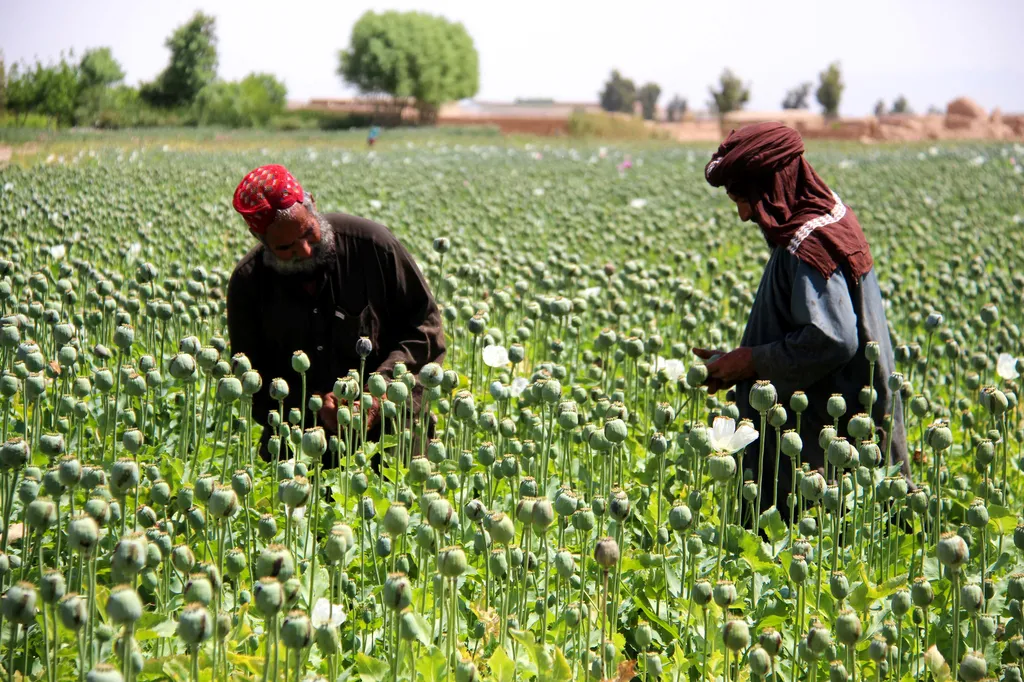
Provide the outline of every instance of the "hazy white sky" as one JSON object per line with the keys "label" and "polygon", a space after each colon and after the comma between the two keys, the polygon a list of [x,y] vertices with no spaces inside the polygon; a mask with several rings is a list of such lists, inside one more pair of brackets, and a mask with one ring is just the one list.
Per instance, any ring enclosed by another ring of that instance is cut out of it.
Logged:
{"label": "hazy white sky", "polygon": [[237,79],[252,71],[270,71],[283,79],[293,100],[353,95],[335,74],[338,50],[346,46],[353,22],[367,9],[424,10],[464,23],[480,53],[480,100],[510,100],[516,97],[552,97],[563,100],[593,101],[612,68],[640,83],[650,80],[662,85],[662,104],[677,92],[699,109],[706,106],[707,88],[727,66],[753,85],[749,109],[777,110],[786,89],[804,80],[814,80],[830,61],[840,60],[846,84],[841,109],[847,116],[868,113],[880,97],[890,101],[902,92],[918,112],[966,93],[988,109],[999,105],[1005,112],[1024,112],[1024,61],[1020,56],[1020,32],[1024,24],[1024,3],[1019,0],[730,0],[611,1],[607,0],[462,0],[367,2],[359,0],[194,0],[163,2],[139,0],[0,0],[0,46],[9,60],[53,59],[64,49],[110,46],[132,84],[153,78],[168,61],[164,38],[198,8],[217,17],[221,78]]}

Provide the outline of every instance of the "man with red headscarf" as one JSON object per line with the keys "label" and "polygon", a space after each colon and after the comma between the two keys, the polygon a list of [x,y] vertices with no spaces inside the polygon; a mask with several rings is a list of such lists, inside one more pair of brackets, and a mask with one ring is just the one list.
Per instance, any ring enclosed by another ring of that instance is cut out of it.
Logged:
{"label": "man with red headscarf", "polygon": [[[776,388],[779,402],[788,409],[791,394],[804,390],[809,404],[801,419],[802,461],[821,469],[826,454],[818,438],[823,427],[834,425],[827,408],[831,395],[842,395],[847,410],[839,420],[839,433],[855,447],[860,441],[846,431],[851,416],[871,412],[879,450],[863,456],[887,457],[908,472],[906,442],[900,401],[896,401],[891,428],[883,428],[890,420],[891,393],[887,381],[895,366],[885,310],[868,243],[852,210],[826,185],[803,156],[804,147],[798,132],[779,123],[762,123],[731,132],[707,165],[704,173],[710,185],[725,188],[741,219],[758,225],[771,250],[739,348],[726,353],[694,348],[695,354],[707,360],[709,393],[735,386],[735,397],[741,416],[759,423],[760,414],[750,406],[750,391],[756,379],[770,380]],[[764,474],[758,475],[760,443],[748,446],[743,463],[767,486],[778,485],[780,505],[784,507],[792,476],[789,464],[776,468],[774,429],[768,429],[764,445]],[[795,417],[791,409],[785,429],[795,428]],[[762,508],[770,506],[772,496],[762,494]],[[867,386],[869,382],[875,393],[873,406]],[[775,470],[780,478],[771,483]]]}
{"label": "man with red headscarf", "polygon": [[[321,394],[324,403],[318,419],[330,432],[337,433],[337,404],[332,390],[336,380],[361,366],[357,343],[364,336],[370,341],[364,372],[381,372],[390,377],[396,363],[402,362],[414,374],[427,363],[444,361],[445,343],[439,310],[425,280],[410,254],[387,228],[370,220],[339,213],[320,214],[312,197],[282,165],[260,166],[245,176],[235,191],[233,204],[258,242],[237,264],[228,284],[227,313],[232,353],[245,353],[264,378],[263,388],[253,397],[253,415],[261,421],[279,405],[267,395],[271,378],[284,377],[292,388],[285,402],[285,415],[293,407],[304,410],[298,388],[301,379],[290,364],[294,351],[305,351],[311,363],[306,373],[308,394]],[[366,416],[370,434],[379,434],[379,406],[376,402]],[[260,452],[266,459],[270,429],[264,429]],[[420,388],[413,391],[413,404],[419,404]]]}

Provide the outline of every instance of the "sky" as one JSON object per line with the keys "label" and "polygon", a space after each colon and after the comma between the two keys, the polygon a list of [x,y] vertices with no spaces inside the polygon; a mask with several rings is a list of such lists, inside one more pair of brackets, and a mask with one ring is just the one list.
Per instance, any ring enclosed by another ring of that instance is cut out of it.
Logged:
{"label": "sky", "polygon": [[967,94],[988,110],[998,106],[1005,112],[1024,112],[1024,64],[1019,51],[1024,5],[1020,0],[846,0],[733,0],[729,2],[677,0],[613,2],[609,0],[461,0],[366,2],[359,0],[310,1],[304,0],[190,0],[170,2],[131,0],[0,0],[0,46],[7,60],[53,60],[70,47],[79,55],[89,47],[110,46],[132,85],[154,78],[168,62],[164,39],[198,9],[217,17],[219,77],[232,81],[254,71],[269,71],[285,81],[292,101],[355,95],[337,76],[338,51],[347,45],[352,25],[366,10],[421,10],[464,23],[481,57],[479,100],[496,101],[542,97],[568,101],[593,101],[613,68],[640,84],[651,80],[662,87],[661,105],[678,93],[694,108],[706,109],[709,87],[727,66],[752,86],[747,110],[778,110],[786,90],[804,81],[815,81],[831,61],[840,61],[846,86],[839,111],[846,116],[870,114],[879,98],[890,102],[902,93],[917,112]]}

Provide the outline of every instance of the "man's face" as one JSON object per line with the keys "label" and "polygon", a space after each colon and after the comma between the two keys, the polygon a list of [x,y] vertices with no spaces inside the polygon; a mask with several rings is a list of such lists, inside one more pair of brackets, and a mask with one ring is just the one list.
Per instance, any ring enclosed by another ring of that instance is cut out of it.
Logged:
{"label": "man's face", "polygon": [[308,210],[306,206],[299,204],[298,208],[290,218],[279,220],[268,229],[265,239],[266,248],[281,262],[297,262],[307,260],[313,256],[317,246],[321,241],[321,232],[320,223],[314,213]]}
{"label": "man's face", "polygon": [[750,221],[753,215],[752,209],[748,201],[733,195],[729,192],[728,197],[736,204],[738,215],[741,221]]}

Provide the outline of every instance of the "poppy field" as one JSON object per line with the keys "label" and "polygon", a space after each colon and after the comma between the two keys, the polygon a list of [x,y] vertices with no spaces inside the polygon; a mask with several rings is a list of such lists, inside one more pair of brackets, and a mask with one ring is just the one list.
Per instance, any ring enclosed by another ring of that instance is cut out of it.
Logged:
{"label": "poppy field", "polygon": [[[739,341],[770,249],[753,224],[739,222],[732,202],[702,179],[710,147],[554,145],[398,137],[380,149],[216,150],[97,145],[0,171],[0,675],[9,681],[302,680],[540,681],[662,679],[675,681],[1020,680],[1024,646],[1024,412],[1019,403],[1024,353],[1024,148],[1010,144],[915,147],[811,147],[809,157],[826,182],[856,211],[870,243],[886,304],[897,369],[887,381],[903,409],[911,459],[909,479],[889,459],[869,416],[874,392],[863,390],[860,405],[829,400],[834,426],[812,434],[799,428],[807,400],[758,381],[749,398],[761,418],[741,421],[732,395],[701,388],[707,372],[690,347],[732,349]],[[253,240],[230,204],[235,185],[252,167],[282,163],[314,194],[319,209],[360,215],[387,225],[414,255],[442,310],[448,349],[443,363],[379,374],[361,365],[329,387],[305,386],[309,358],[296,347],[289,376],[268,376],[230,348],[224,311],[228,277]],[[771,429],[798,485],[754,520],[764,472],[745,470],[741,456]],[[276,402],[298,394],[312,409],[253,413],[251,396],[265,386]],[[357,407],[375,397],[383,405],[384,437],[366,438]],[[337,395],[339,434],[318,425],[319,391]],[[801,460],[802,444],[814,439],[828,454],[820,472]],[[272,429],[269,462],[257,452],[261,430]],[[320,465],[328,450],[342,465]]]}

